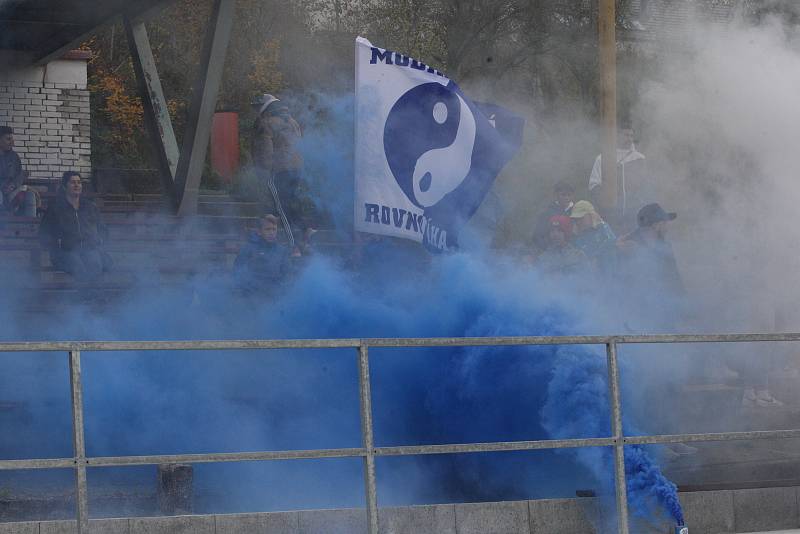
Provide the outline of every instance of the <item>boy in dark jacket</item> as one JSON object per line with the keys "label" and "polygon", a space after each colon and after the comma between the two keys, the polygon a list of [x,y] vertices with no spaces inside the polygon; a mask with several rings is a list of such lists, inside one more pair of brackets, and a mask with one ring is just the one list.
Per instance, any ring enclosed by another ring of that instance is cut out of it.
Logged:
{"label": "boy in dark jacket", "polygon": [[40,227],[40,240],[49,251],[52,264],[57,269],[84,279],[91,278],[109,270],[112,263],[110,258],[102,247],[106,233],[97,208],[90,200],[82,197],[82,183],[80,173],[68,171],[63,174],[61,182],[63,191],[48,208]]}
{"label": "boy in dark jacket", "polygon": [[268,293],[273,291],[284,282],[290,271],[291,267],[290,250],[278,242],[277,235],[279,219],[273,215],[269,214],[261,218],[259,228],[251,233],[246,244],[241,249],[234,263],[234,276],[237,287],[246,292]]}

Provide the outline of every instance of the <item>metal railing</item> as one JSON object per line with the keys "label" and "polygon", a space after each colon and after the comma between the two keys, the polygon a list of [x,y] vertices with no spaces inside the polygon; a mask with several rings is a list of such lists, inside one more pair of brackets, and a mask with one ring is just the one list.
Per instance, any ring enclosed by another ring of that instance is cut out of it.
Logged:
{"label": "metal railing", "polygon": [[[790,430],[664,435],[625,436],[623,431],[617,346],[623,344],[781,342],[800,342],[800,333],[787,334],[654,335],[531,337],[429,338],[345,339],[236,341],[120,342],[46,342],[0,343],[0,352],[67,352],[69,356],[74,456],[69,458],[14,460],[0,460],[0,470],[71,468],[75,470],[77,524],[78,534],[88,533],[89,513],[87,486],[87,468],[92,467],[273,460],[363,457],[368,528],[370,534],[378,534],[378,506],[375,465],[375,457],[593,447],[614,447],[616,498],[619,534],[629,533],[624,458],[624,446],[686,442],[800,438],[800,429]],[[236,453],[163,455],[108,457],[87,457],[85,448],[83,394],[81,368],[81,352],[111,351],[314,349],[323,348],[356,348],[358,357],[362,448],[271,451]],[[609,397],[611,412],[611,437],[599,438],[381,447],[374,446],[369,363],[369,348],[512,346],[524,345],[606,345]]]}

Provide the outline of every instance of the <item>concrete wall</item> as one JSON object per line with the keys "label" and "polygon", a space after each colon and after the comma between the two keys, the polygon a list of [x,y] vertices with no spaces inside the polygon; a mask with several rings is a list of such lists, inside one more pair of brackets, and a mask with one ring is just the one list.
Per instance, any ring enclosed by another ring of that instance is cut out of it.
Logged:
{"label": "concrete wall", "polygon": [[85,59],[64,59],[51,62],[44,66],[4,69],[0,69],[0,124],[12,127],[15,133],[16,149],[29,176],[36,178],[58,178],[65,170],[75,170],[88,175],[91,167],[90,118],[89,93],[87,89],[87,67]]}
{"label": "concrete wall", "polygon": [[[380,509],[380,533],[385,534],[595,534],[592,523],[600,518],[600,508],[596,499],[558,499],[491,503],[424,506]],[[92,520],[90,532],[98,534],[367,534],[364,509],[344,509],[228,515]],[[720,534],[800,528],[799,496],[798,487],[775,488],[682,493],[681,498],[691,534]],[[72,534],[76,532],[74,520],[18,523],[0,523],[0,534]],[[634,522],[630,527],[633,534],[672,533],[667,523],[657,526]]]}

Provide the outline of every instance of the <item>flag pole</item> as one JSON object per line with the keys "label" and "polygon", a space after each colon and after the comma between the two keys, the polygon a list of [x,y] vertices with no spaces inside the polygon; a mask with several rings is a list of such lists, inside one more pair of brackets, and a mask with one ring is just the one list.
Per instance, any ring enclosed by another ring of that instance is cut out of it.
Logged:
{"label": "flag pole", "polygon": [[602,208],[609,214],[617,215],[618,185],[616,154],[617,142],[617,122],[616,37],[615,33],[616,15],[615,0],[599,0],[598,32],[599,36],[600,96],[600,103],[602,134],[602,179],[601,196]]}

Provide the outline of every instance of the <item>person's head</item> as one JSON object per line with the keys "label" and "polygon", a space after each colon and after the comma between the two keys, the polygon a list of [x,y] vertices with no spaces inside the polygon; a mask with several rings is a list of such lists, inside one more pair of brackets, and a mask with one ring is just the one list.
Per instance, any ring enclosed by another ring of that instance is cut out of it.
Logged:
{"label": "person's head", "polygon": [[637,222],[639,227],[645,235],[661,238],[663,239],[666,234],[666,230],[667,222],[674,220],[678,215],[673,212],[667,212],[657,203],[653,203],[647,205],[640,209],[637,215]]}
{"label": "person's head", "polygon": [[631,125],[627,123],[623,123],[620,127],[617,136],[617,142],[620,149],[630,150],[634,147],[635,133],[634,129]]}
{"label": "person's head", "polygon": [[80,174],[75,171],[67,171],[62,174],[61,183],[62,187],[68,196],[80,196],[82,192],[82,179]]}
{"label": "person's head", "polygon": [[551,244],[556,246],[561,247],[567,244],[572,235],[572,223],[569,217],[562,215],[557,215],[550,218],[550,229],[549,236]]}
{"label": "person's head", "polygon": [[594,228],[600,224],[602,220],[594,207],[589,201],[582,200],[575,203],[575,204],[570,211],[570,217],[575,226],[575,230],[579,233]]}
{"label": "person's head", "polygon": [[258,233],[266,242],[274,242],[277,240],[278,224],[279,221],[277,217],[271,214],[267,214],[261,218]]}
{"label": "person's head", "polygon": [[279,101],[276,97],[268,93],[264,93],[256,96],[252,101],[251,104],[256,113],[260,115],[264,113],[270,105],[274,102]]}
{"label": "person's head", "polygon": [[574,187],[570,184],[566,182],[558,182],[555,186],[554,190],[556,203],[563,209],[567,209],[574,200],[575,192]]}
{"label": "person's head", "polygon": [[13,131],[11,127],[5,126],[0,126],[0,152],[6,152],[12,149],[14,145]]}

